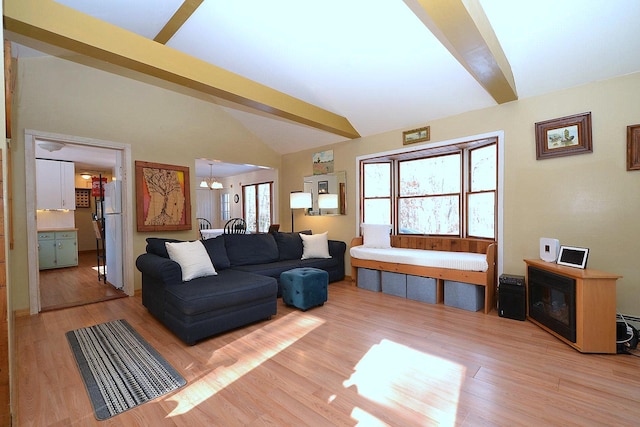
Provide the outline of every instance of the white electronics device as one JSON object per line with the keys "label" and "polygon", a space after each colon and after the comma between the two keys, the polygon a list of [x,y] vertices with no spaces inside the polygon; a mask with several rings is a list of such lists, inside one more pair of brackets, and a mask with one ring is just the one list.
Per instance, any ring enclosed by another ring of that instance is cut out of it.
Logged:
{"label": "white electronics device", "polygon": [[559,240],[551,238],[540,238],[540,257],[543,261],[550,262],[555,262],[558,258],[560,247]]}

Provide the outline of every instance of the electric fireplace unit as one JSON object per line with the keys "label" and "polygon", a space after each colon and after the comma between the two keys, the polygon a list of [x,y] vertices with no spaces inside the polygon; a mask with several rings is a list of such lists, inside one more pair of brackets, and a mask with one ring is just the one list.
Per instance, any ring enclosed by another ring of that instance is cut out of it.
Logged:
{"label": "electric fireplace unit", "polygon": [[576,343],[576,280],[572,278],[531,266],[528,266],[528,304],[529,317],[535,320],[573,343]]}

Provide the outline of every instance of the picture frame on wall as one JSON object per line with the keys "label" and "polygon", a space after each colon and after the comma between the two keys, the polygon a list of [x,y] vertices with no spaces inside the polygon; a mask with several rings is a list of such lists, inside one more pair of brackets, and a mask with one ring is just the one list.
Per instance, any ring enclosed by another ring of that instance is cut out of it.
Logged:
{"label": "picture frame on wall", "polygon": [[640,170],[640,123],[635,125],[631,125],[627,127],[627,171],[636,170]]}
{"label": "picture frame on wall", "polygon": [[327,150],[325,151],[313,153],[312,157],[313,165],[313,175],[319,175],[326,174],[334,172],[334,161],[333,150]]}
{"label": "picture frame on wall", "polygon": [[572,155],[588,153],[593,152],[592,142],[591,119],[591,113],[588,112],[540,122],[535,124],[536,146],[536,156],[537,160]]}
{"label": "picture frame on wall", "polygon": [[318,181],[318,194],[327,194],[328,192],[328,181]]}
{"label": "picture frame on wall", "polygon": [[403,145],[407,145],[420,142],[429,141],[430,139],[430,126],[426,126],[421,128],[405,131],[403,133]]}
{"label": "picture frame on wall", "polygon": [[165,231],[192,230],[191,213],[189,168],[187,167],[164,164],[136,161],[135,166],[137,221],[137,231]]}

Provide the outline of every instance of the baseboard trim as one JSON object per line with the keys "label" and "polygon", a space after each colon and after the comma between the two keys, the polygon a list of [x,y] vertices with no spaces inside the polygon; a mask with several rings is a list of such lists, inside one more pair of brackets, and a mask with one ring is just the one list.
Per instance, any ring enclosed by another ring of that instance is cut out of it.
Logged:
{"label": "baseboard trim", "polygon": [[30,311],[27,307],[26,309],[22,309],[16,310],[13,311],[14,314],[14,318],[25,317],[30,315]]}

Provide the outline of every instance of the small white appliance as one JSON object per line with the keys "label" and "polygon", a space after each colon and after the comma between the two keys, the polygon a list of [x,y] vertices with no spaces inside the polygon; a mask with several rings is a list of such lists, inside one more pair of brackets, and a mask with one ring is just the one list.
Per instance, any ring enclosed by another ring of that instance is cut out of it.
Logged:
{"label": "small white appliance", "polygon": [[119,290],[123,288],[123,262],[122,211],[121,188],[121,181],[112,181],[104,185],[104,203],[105,235],[106,281]]}
{"label": "small white appliance", "polygon": [[558,239],[548,238],[540,238],[540,257],[543,261],[550,262],[556,262],[559,253],[560,245]]}

